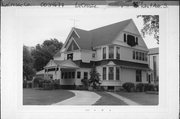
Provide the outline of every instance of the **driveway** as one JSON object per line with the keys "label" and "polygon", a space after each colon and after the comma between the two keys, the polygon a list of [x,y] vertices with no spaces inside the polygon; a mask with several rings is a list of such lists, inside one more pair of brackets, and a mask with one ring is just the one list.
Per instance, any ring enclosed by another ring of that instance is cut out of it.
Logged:
{"label": "driveway", "polygon": [[83,91],[71,90],[69,90],[75,94],[75,96],[71,98],[65,100],[54,104],[52,105],[92,105],[101,98],[101,96],[93,92],[87,91]]}

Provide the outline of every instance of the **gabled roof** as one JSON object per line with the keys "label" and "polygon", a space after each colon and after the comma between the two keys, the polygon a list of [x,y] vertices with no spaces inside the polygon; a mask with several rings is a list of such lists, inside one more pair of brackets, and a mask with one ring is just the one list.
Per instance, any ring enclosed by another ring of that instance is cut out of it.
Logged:
{"label": "gabled roof", "polygon": [[[98,46],[100,45],[111,44],[112,42],[119,33],[129,24],[132,19],[130,19],[120,22],[108,25],[98,28],[88,31],[77,28],[72,27],[74,28],[71,29],[75,30],[79,37],[74,38],[76,42],[77,42],[81,49],[85,49],[90,50],[92,49],[92,47]],[[58,55],[57,53],[55,56]]]}
{"label": "gabled roof", "polygon": [[112,42],[119,33],[130,23],[131,20],[132,22],[132,19],[130,19],[120,22],[112,24],[102,27],[95,29],[90,31],[92,35],[93,44],[93,48],[95,46],[108,44],[112,43]]}
{"label": "gabled roof", "polygon": [[159,48],[157,47],[158,48],[153,48],[149,49],[149,53],[148,54],[150,55],[155,54],[159,54]]}

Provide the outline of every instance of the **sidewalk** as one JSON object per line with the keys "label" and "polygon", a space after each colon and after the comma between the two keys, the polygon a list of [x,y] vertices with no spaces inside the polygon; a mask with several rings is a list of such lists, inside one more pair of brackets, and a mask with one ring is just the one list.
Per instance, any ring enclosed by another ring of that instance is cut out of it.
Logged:
{"label": "sidewalk", "polygon": [[91,105],[93,104],[101,98],[102,97],[97,94],[93,92],[87,91],[83,91],[71,90],[69,90],[75,94],[75,96],[71,98],[65,100],[54,104],[52,105]]}

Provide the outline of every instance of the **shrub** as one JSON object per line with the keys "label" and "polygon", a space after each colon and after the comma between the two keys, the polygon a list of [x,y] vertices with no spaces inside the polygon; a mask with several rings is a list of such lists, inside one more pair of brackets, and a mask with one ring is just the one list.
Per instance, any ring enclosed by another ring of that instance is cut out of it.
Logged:
{"label": "shrub", "polygon": [[144,91],[154,91],[154,85],[150,84],[144,84]]}
{"label": "shrub", "polygon": [[134,83],[128,82],[126,84],[125,82],[122,86],[125,90],[129,92],[134,91],[135,87]]}
{"label": "shrub", "polygon": [[43,89],[46,90],[52,90],[53,88],[53,83],[43,83]]}
{"label": "shrub", "polygon": [[145,91],[144,90],[144,84],[143,83],[140,83],[136,84],[136,91],[141,92]]}
{"label": "shrub", "polygon": [[157,85],[154,86],[155,91],[159,91],[159,86]]}

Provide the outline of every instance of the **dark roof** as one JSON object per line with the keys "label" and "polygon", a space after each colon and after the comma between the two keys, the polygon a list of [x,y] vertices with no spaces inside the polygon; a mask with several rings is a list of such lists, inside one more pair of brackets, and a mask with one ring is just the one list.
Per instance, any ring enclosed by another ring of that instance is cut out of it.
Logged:
{"label": "dark roof", "polygon": [[157,47],[158,48],[153,48],[149,49],[149,53],[148,54],[150,55],[155,54],[159,54],[159,48]]}
{"label": "dark roof", "polygon": [[107,65],[110,61],[114,62],[115,65],[117,65],[129,67],[138,68],[142,68],[149,69],[149,68],[148,64],[137,63],[128,61],[120,60],[113,59],[109,59],[107,60],[97,61],[95,64],[96,66]]}
{"label": "dark roof", "polygon": [[75,64],[81,68],[92,68],[94,64],[94,62],[92,61],[88,63],[81,62],[83,61],[81,60],[72,61],[75,63]]}
{"label": "dark roof", "polygon": [[121,31],[129,24],[132,19],[130,19],[120,22],[112,24],[102,27],[89,31],[93,34],[92,41],[93,39],[93,47],[96,46],[101,45],[110,44],[114,39],[120,32]]}
{"label": "dark roof", "polygon": [[88,31],[76,28],[74,28],[74,29],[80,37],[81,38],[75,38],[76,41],[81,48],[82,49],[93,49],[91,48],[99,45],[101,45],[110,44],[119,33],[121,31],[129,24],[132,19],[130,19],[120,22],[112,24],[98,28]]}

